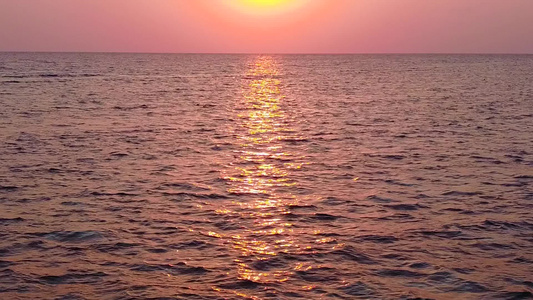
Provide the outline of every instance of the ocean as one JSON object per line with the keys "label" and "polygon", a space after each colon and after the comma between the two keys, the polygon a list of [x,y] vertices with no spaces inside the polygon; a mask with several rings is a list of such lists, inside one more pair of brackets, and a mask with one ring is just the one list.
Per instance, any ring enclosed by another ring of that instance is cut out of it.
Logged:
{"label": "ocean", "polygon": [[0,53],[0,299],[471,299],[532,299],[533,293],[533,55],[238,55],[50,53]]}

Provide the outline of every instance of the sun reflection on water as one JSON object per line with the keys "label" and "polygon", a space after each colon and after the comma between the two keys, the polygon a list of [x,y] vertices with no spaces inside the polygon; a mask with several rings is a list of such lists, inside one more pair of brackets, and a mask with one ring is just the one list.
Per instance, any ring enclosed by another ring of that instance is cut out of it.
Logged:
{"label": "sun reflection on water", "polygon": [[239,259],[235,260],[239,279],[259,283],[286,282],[295,271],[312,267],[297,264],[293,266],[288,265],[280,268],[266,268],[260,271],[251,266],[284,254],[298,254],[309,250],[310,246],[304,245],[296,238],[298,234],[293,229],[293,224],[282,217],[290,212],[290,207],[297,204],[302,200],[292,192],[298,184],[293,172],[299,171],[307,163],[304,155],[298,155],[290,150],[286,142],[305,140],[294,127],[294,118],[283,109],[286,98],[281,87],[280,65],[273,57],[260,57],[252,64],[246,75],[243,87],[243,97],[237,108],[237,122],[233,132],[236,148],[234,161],[230,163],[228,170],[223,177],[228,184],[228,193],[238,196],[232,208],[225,207],[217,210],[217,214],[240,217],[251,221],[243,232],[226,237],[233,250],[239,251]]}

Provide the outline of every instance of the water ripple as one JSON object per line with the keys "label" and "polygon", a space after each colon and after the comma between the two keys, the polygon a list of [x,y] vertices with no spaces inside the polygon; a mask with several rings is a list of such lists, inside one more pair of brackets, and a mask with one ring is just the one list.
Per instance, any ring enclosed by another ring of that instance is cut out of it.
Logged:
{"label": "water ripple", "polygon": [[531,86],[533,59],[529,56],[344,56],[72,54],[1,53],[0,58],[0,162],[0,299],[15,299],[531,299],[532,231],[532,149]]}

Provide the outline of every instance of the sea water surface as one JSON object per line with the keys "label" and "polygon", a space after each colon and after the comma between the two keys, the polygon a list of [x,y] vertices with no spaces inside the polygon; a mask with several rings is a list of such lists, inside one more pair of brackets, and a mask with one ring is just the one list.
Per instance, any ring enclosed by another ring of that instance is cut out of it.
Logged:
{"label": "sea water surface", "polygon": [[203,55],[0,53],[0,299],[471,299],[532,299],[533,285],[533,56],[493,55]]}

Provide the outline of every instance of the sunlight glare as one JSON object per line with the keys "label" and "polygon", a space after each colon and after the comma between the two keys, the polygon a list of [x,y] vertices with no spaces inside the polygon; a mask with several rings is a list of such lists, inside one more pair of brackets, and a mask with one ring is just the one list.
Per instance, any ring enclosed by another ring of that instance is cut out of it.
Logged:
{"label": "sunlight glare", "polygon": [[246,13],[253,14],[279,14],[286,13],[293,10],[297,8],[301,8],[307,0],[238,0],[235,2],[233,2],[233,6],[239,10]]}
{"label": "sunlight glare", "polygon": [[286,4],[286,2],[291,2],[288,0],[241,0],[242,3],[246,5],[266,6],[274,6]]}

